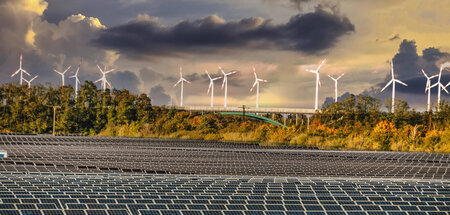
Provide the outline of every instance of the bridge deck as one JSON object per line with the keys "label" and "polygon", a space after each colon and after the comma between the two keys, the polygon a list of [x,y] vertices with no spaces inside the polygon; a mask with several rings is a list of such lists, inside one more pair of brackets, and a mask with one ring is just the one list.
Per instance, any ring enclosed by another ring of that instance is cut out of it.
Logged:
{"label": "bridge deck", "polygon": [[[312,109],[308,109],[288,108],[262,108],[246,107],[245,111],[251,113],[269,113],[290,114],[314,114],[316,110]],[[242,112],[242,107],[224,107],[216,106],[218,107],[202,106],[176,106],[175,108],[179,110],[193,111],[212,112]]]}

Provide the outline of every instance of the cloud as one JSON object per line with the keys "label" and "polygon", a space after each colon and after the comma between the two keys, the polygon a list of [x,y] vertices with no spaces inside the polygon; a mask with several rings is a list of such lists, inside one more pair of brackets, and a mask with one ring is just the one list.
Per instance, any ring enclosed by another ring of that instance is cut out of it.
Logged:
{"label": "cloud", "polygon": [[[408,84],[408,82],[414,83],[421,79],[426,80],[421,71],[423,69],[426,73],[430,75],[437,74],[439,71],[440,64],[446,61],[450,61],[450,53],[442,52],[438,49],[431,47],[427,48],[422,51],[422,55],[417,54],[417,49],[415,41],[406,39],[401,42],[398,52],[395,55],[392,60],[394,68],[394,72],[396,76],[396,78],[401,80]],[[410,86],[406,90],[412,93],[419,92],[415,88],[414,84]],[[386,83],[391,79],[391,75],[387,74],[385,81],[385,83],[380,83],[380,86]],[[403,88],[399,88],[400,91]]]}
{"label": "cloud", "polygon": [[314,12],[292,16],[287,23],[275,25],[269,20],[257,17],[246,18],[236,21],[227,22],[217,15],[213,15],[192,21],[186,20],[171,26],[165,26],[157,19],[145,15],[141,15],[131,22],[104,30],[99,37],[92,41],[95,45],[109,49],[117,50],[130,56],[173,56],[185,54],[205,54],[228,50],[247,48],[249,49],[288,50],[312,54],[318,54],[324,52],[334,45],[341,36],[354,31],[354,26],[347,17],[317,7]]}
{"label": "cloud", "polygon": [[130,71],[126,70],[125,71],[121,71],[109,73],[107,78],[108,80],[111,84],[113,88],[118,89],[126,89],[130,91],[132,93],[138,94],[140,92],[139,89],[140,81],[136,74]]}
{"label": "cloud", "polygon": [[170,101],[170,97],[166,92],[164,88],[160,85],[158,85],[150,89],[150,98],[152,102],[152,105],[158,106],[167,105]]}
{"label": "cloud", "polygon": [[391,41],[392,41],[400,39],[400,35],[398,34],[397,34],[392,37],[388,39]]}
{"label": "cloud", "polygon": [[[322,107],[326,107],[326,106],[335,102],[335,101],[334,97],[326,97],[324,103],[323,102]],[[347,92],[345,93],[340,96],[338,96],[338,102],[343,100],[347,98],[351,95],[349,92]]]}

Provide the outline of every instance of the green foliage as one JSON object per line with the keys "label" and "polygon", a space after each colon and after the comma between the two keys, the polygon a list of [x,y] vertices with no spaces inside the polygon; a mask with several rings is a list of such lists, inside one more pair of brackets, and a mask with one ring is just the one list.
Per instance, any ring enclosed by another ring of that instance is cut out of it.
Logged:
{"label": "green foliage", "polygon": [[[396,113],[381,112],[379,100],[365,95],[352,95],[342,101],[328,105],[311,117],[309,127],[305,116],[298,116],[298,124],[295,124],[295,114],[286,120],[288,128],[271,125],[255,119],[210,113],[206,114],[194,113],[164,107],[152,107],[150,98],[145,94],[135,95],[126,90],[112,90],[101,91],[91,82],[84,82],[76,99],[74,89],[70,86],[57,87],[37,85],[29,88],[12,84],[5,84],[0,87],[0,130],[4,132],[43,133],[51,133],[53,128],[53,107],[56,107],[56,132],[60,134],[75,134],[113,136],[154,137],[256,142],[265,145],[290,145],[314,147],[322,149],[379,150],[436,152],[450,152],[450,105],[443,100],[440,104],[440,112],[418,112],[410,109],[407,103],[401,100],[396,101]],[[282,123],[281,114],[265,115]]]}

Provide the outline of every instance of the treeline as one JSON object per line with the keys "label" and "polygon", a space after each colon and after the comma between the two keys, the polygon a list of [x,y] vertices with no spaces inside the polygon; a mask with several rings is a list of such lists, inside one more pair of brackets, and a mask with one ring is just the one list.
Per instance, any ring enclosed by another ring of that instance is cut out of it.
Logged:
{"label": "treeline", "polygon": [[51,133],[53,129],[53,115],[55,109],[55,130],[57,134],[67,134],[177,138],[256,142],[265,145],[290,145],[316,147],[327,149],[378,150],[442,152],[450,152],[450,105],[445,102],[440,103],[441,112],[418,112],[410,109],[407,103],[401,100],[396,101],[396,113],[381,112],[381,102],[377,99],[364,95],[351,96],[342,101],[328,105],[308,119],[305,115],[297,118],[292,114],[287,120],[283,120],[281,115],[265,115],[281,122],[286,121],[287,128],[272,125],[246,117],[244,120],[241,116],[226,116],[211,113],[205,114],[177,110],[164,107],[152,107],[150,98],[145,94],[135,95],[126,90],[112,90],[101,91],[91,82],[85,82],[75,99],[74,89],[70,86],[55,87],[38,85],[31,88],[6,83],[0,87],[1,111],[0,128],[1,132],[42,133]]}

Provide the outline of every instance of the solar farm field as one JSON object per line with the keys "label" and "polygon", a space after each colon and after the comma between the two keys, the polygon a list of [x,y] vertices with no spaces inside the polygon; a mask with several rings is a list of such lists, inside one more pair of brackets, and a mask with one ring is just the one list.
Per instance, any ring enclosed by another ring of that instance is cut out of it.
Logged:
{"label": "solar farm field", "polygon": [[188,140],[62,136],[18,135],[0,135],[0,150],[8,150],[8,158],[0,158],[0,214],[237,214],[447,214],[450,210],[450,154],[441,154],[388,152],[360,152],[328,151],[282,147],[266,147],[250,144]]}

